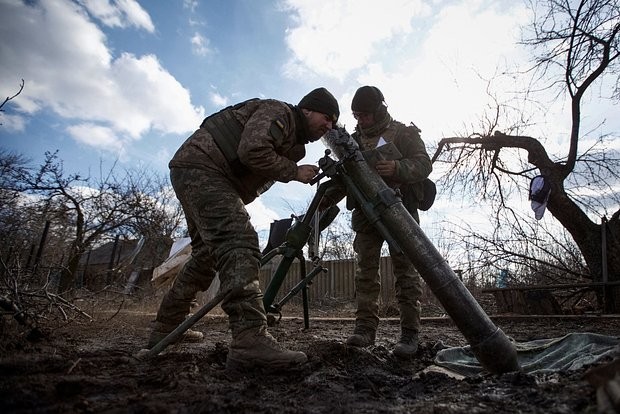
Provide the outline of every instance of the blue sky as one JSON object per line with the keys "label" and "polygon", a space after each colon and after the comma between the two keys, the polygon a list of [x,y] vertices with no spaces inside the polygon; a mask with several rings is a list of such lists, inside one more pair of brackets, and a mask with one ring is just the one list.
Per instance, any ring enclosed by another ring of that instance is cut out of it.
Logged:
{"label": "blue sky", "polygon": [[[41,161],[45,151],[58,150],[67,172],[98,171],[100,162],[109,167],[117,159],[120,167],[141,167],[167,174],[167,163],[180,144],[198,127],[203,117],[228,105],[253,97],[276,98],[295,104],[306,92],[325,85],[339,99],[342,122],[351,132],[355,124],[350,111],[351,98],[358,87],[367,84],[378,86],[384,93],[391,114],[401,122],[418,124],[431,154],[438,139],[474,131],[490,100],[488,90],[503,102],[526,80],[500,74],[527,67],[529,54],[518,43],[522,27],[532,19],[523,2],[511,0],[387,0],[202,0],[137,1],[133,0],[54,0],[36,1],[0,0],[0,97],[15,94],[21,79],[25,79],[25,90],[0,113],[0,147],[25,154],[35,162]],[[278,185],[248,207],[256,227],[263,230],[274,219],[302,212],[315,189],[304,184]],[[568,136],[569,118],[566,101],[548,98],[545,113],[538,113],[528,133],[557,145],[560,156]],[[598,109],[590,121],[586,117],[584,129],[612,116],[613,108]],[[310,146],[304,162],[315,163],[325,150],[319,141]],[[442,207],[454,209],[455,201],[439,201],[434,214],[441,215]]]}

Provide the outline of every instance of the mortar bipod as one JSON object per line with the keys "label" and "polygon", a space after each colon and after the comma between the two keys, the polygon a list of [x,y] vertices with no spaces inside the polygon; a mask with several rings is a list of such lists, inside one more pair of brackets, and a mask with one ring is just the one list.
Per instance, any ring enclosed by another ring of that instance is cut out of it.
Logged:
{"label": "mortar bipod", "polygon": [[[281,307],[296,294],[301,291],[304,317],[304,327],[309,328],[309,314],[307,288],[318,273],[326,273],[327,269],[321,266],[318,260],[313,260],[313,269],[306,274],[306,259],[303,250],[310,237],[315,224],[318,207],[325,193],[333,184],[331,180],[320,185],[305,214],[298,217],[292,216],[293,220],[292,225],[287,231],[281,244],[264,254],[260,262],[261,268],[277,256],[283,256],[264,292],[263,303],[266,313],[277,313],[281,316]],[[301,281],[296,285],[278,302],[274,303],[281,286],[295,259],[299,259]],[[339,212],[338,206],[333,206],[321,213],[318,222],[319,232],[327,227],[335,218]]]}

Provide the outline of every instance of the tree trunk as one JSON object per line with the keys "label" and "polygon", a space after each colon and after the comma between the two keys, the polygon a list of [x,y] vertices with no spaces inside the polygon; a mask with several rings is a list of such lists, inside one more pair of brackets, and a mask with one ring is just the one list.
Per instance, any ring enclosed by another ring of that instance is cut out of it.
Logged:
{"label": "tree trunk", "polygon": [[60,278],[58,290],[59,294],[65,294],[69,291],[75,287],[76,277],[80,259],[84,250],[74,245],[71,247],[70,252],[68,263],[66,267],[64,267],[61,273]]}
{"label": "tree trunk", "polygon": [[[552,180],[552,188],[548,204],[549,211],[571,235],[581,252],[588,267],[593,282],[603,282],[603,264],[602,225],[593,222],[566,194],[563,188],[556,180]],[[606,241],[607,273],[608,281],[620,281],[620,241],[618,237],[620,226],[618,216],[613,216],[606,226]],[[614,295],[609,295],[604,299],[603,291],[597,292],[600,301],[599,305],[605,304],[606,311],[618,311],[618,307],[614,300]],[[609,292],[620,288],[611,287]]]}

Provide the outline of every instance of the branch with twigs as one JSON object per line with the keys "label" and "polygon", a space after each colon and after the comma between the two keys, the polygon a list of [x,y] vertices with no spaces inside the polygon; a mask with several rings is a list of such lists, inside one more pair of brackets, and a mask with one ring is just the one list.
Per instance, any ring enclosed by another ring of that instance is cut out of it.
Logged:
{"label": "branch with twigs", "polygon": [[48,290],[48,283],[31,289],[30,284],[36,285],[36,281],[41,275],[30,273],[20,269],[9,269],[1,258],[0,261],[0,307],[4,315],[10,315],[22,326],[30,330],[27,339],[36,340],[44,336],[43,328],[59,321],[64,324],[71,323],[80,318],[92,321],[93,319],[90,315],[68,300]]}
{"label": "branch with twigs", "polygon": [[[6,103],[7,104],[10,101],[18,96],[23,91],[25,83],[23,78],[21,81],[19,89],[14,95],[6,97],[4,101],[0,104],[0,112],[1,112],[5,111],[2,109]],[[1,126],[1,122],[0,124]]]}

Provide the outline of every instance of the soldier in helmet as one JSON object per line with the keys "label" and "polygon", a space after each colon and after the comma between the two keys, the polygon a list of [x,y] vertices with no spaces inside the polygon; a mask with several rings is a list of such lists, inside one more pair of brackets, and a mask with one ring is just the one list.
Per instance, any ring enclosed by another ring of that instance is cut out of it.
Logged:
{"label": "soldier in helmet", "polygon": [[[420,135],[420,130],[414,125],[407,126],[393,119],[388,112],[382,92],[375,86],[362,86],[355,93],[351,106],[357,125],[352,136],[360,146],[361,151],[373,149],[384,143],[393,143],[403,157],[396,160],[381,160],[376,162],[375,167],[378,173],[390,187],[401,190],[404,205],[415,220],[419,222],[418,203],[423,197],[422,181],[427,178],[432,169],[431,161]],[[354,246],[357,262],[355,282],[357,308],[354,332],[346,341],[348,346],[364,347],[374,344],[379,319],[378,314],[378,301],[380,290],[379,264],[381,251],[384,239],[359,208],[352,211],[352,227],[355,232]],[[391,246],[389,248],[394,270],[396,295],[400,312],[401,337],[394,350],[396,356],[405,358],[413,356],[417,352],[421,309],[419,299],[421,295],[421,278],[407,257],[393,250]]]}
{"label": "soldier in helmet", "polygon": [[[148,344],[150,349],[176,328],[187,316],[198,291],[206,291],[218,272],[222,291],[232,290],[220,305],[228,316],[232,337],[227,358],[227,366],[235,368],[269,367],[280,368],[305,362],[307,358],[304,353],[285,349],[267,332],[267,321],[258,276],[261,257],[257,234],[244,207],[265,191],[276,181],[309,183],[319,170],[317,166],[296,164],[305,156],[305,144],[317,140],[333,127],[339,117],[339,106],[333,95],[326,88],[318,88],[305,95],[297,106],[271,99],[253,99],[227,108],[206,118],[200,127],[182,145],[169,163],[171,182],[185,214],[192,247],[192,255],[163,299]],[[204,336],[200,332],[188,330],[181,339],[198,342]]]}

